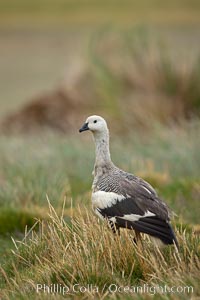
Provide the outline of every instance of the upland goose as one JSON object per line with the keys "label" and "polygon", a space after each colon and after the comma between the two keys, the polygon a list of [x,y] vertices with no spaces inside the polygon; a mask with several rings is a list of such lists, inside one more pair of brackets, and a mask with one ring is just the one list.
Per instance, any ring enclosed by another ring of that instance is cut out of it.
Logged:
{"label": "upland goose", "polygon": [[175,243],[178,248],[178,245],[176,237],[170,223],[170,213],[166,204],[160,199],[158,197],[156,192],[150,184],[138,177],[122,170],[115,166],[111,160],[109,148],[109,132],[106,121],[100,116],[93,115],[87,118],[86,122],[84,124],[79,130],[79,132],[90,130],[93,134],[96,147],[96,159],[93,172],[94,178],[92,189],[92,206],[95,213],[102,219],[107,219],[114,233],[121,228],[134,229],[136,233],[136,237],[141,232],[159,239],[165,244],[171,244]]}

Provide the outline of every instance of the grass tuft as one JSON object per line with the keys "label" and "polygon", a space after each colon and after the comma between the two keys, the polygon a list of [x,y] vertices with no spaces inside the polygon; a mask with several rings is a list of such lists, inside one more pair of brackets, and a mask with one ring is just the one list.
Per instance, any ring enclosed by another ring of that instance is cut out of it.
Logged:
{"label": "grass tuft", "polygon": [[[180,246],[179,252],[172,246],[166,247],[162,250],[153,244],[147,236],[143,242],[143,248],[139,245],[135,245],[132,241],[131,232],[124,230],[120,237],[114,236],[105,223],[98,222],[95,216],[89,212],[87,208],[83,206],[79,208],[75,218],[71,217],[71,224],[66,223],[62,213],[60,217],[55,211],[53,207],[49,203],[49,208],[50,220],[46,222],[42,221],[39,222],[39,232],[32,232],[31,237],[26,236],[23,242],[16,242],[17,247],[10,263],[12,267],[12,272],[8,275],[5,270],[1,269],[1,272],[4,279],[4,283],[2,287],[2,294],[5,300],[13,296],[25,297],[36,293],[36,286],[38,283],[50,285],[51,284],[57,284],[71,286],[78,284],[85,286],[89,283],[99,287],[98,294],[94,291],[88,291],[84,293],[84,297],[98,296],[101,297],[111,294],[108,291],[110,285],[114,284],[128,286],[148,284],[155,287],[159,285],[176,286],[187,286],[189,283],[194,289],[193,293],[183,294],[183,300],[190,296],[194,296],[198,294],[197,287],[199,283],[199,277],[200,267],[199,263],[200,253],[199,245],[200,237],[186,228],[179,228],[176,232]],[[76,295],[83,296],[79,290]],[[140,300],[140,294],[136,296]],[[54,295],[56,300],[58,295]]]}

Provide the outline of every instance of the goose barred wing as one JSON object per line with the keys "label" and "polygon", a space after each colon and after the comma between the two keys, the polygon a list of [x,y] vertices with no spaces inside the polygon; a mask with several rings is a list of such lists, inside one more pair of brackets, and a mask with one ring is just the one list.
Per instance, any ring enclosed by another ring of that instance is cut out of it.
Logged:
{"label": "goose barred wing", "polygon": [[120,175],[120,178],[116,178],[118,189],[116,194],[116,187],[115,192],[109,191],[101,191],[97,192],[102,200],[99,206],[96,206],[96,212],[102,216],[109,219],[119,227],[122,227],[136,230],[153,236],[161,239],[164,243],[169,244],[177,243],[175,235],[169,222],[169,211],[167,205],[163,201],[159,199],[156,193],[151,186],[141,179],[134,176],[131,179]]}
{"label": "goose barred wing", "polygon": [[139,178],[132,175],[132,179],[122,176],[116,177],[115,182],[115,187],[113,190],[109,184],[108,189],[101,193],[101,196],[106,198],[109,197],[109,201],[105,201],[101,208],[101,212],[105,215],[110,216],[117,216],[122,217],[125,215],[130,215],[134,220],[133,215],[144,217],[156,216],[163,220],[169,220],[169,211],[167,205],[163,201],[159,199],[156,193],[152,187],[147,183],[143,180]]}
{"label": "goose barred wing", "polygon": [[140,178],[135,176],[133,176],[132,180],[129,180],[125,179],[121,181],[121,189],[124,196],[126,193],[126,198],[135,203],[140,210],[142,211],[143,215],[147,212],[147,211],[163,220],[167,220],[167,222],[170,218],[170,215],[169,210],[167,206],[158,196],[155,190],[147,182]]}

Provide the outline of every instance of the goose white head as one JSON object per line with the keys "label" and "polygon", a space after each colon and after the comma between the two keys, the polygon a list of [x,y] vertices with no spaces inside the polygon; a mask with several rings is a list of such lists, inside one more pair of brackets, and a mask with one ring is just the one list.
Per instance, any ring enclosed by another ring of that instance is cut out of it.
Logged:
{"label": "goose white head", "polygon": [[96,158],[95,167],[100,167],[100,168],[105,166],[112,165],[109,148],[109,133],[106,121],[101,117],[96,115],[95,115],[88,117],[83,125],[79,130],[79,132],[90,130],[93,134],[96,146]]}
{"label": "goose white head", "polygon": [[106,122],[102,117],[95,115],[88,117],[83,125],[79,130],[79,132],[82,132],[88,130],[92,131],[94,135],[103,133],[108,132],[108,130]]}

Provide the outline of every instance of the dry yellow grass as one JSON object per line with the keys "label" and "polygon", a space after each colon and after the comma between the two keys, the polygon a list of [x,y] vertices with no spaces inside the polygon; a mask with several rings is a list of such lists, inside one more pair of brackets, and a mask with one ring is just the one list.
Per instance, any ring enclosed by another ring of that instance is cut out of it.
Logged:
{"label": "dry yellow grass", "polygon": [[[40,299],[48,299],[48,294],[41,290],[37,293],[38,284],[52,286],[57,284],[61,287],[69,287],[70,291],[64,296],[84,298],[98,298],[103,299],[111,297],[115,299],[130,297],[133,292],[117,293],[110,290],[116,286],[131,287],[142,286],[151,289],[143,295],[145,299],[149,299],[152,293],[158,293],[159,299],[166,299],[170,294],[162,294],[162,289],[174,287],[189,287],[183,292],[174,294],[174,299],[187,299],[191,296],[199,296],[200,261],[199,237],[192,230],[188,231],[181,229],[176,233],[180,244],[179,253],[173,246],[160,249],[152,243],[148,237],[144,238],[143,247],[135,245],[132,241],[131,232],[124,230],[120,237],[114,236],[105,223],[100,223],[94,215],[85,207],[80,207],[75,217],[71,218],[70,224],[65,223],[64,207],[60,217],[49,203],[49,213],[50,221],[39,221],[39,233],[32,231],[27,234],[22,242],[15,242],[16,249],[11,264],[12,271],[6,273],[1,267],[1,273],[5,281],[1,293],[3,299],[10,299],[18,297],[23,300],[29,297]],[[74,292],[73,288],[76,283],[84,287],[89,284],[93,286],[82,293],[77,285]],[[51,294],[52,299],[62,299],[61,292]],[[135,297],[139,299],[142,295],[136,292]]]}

